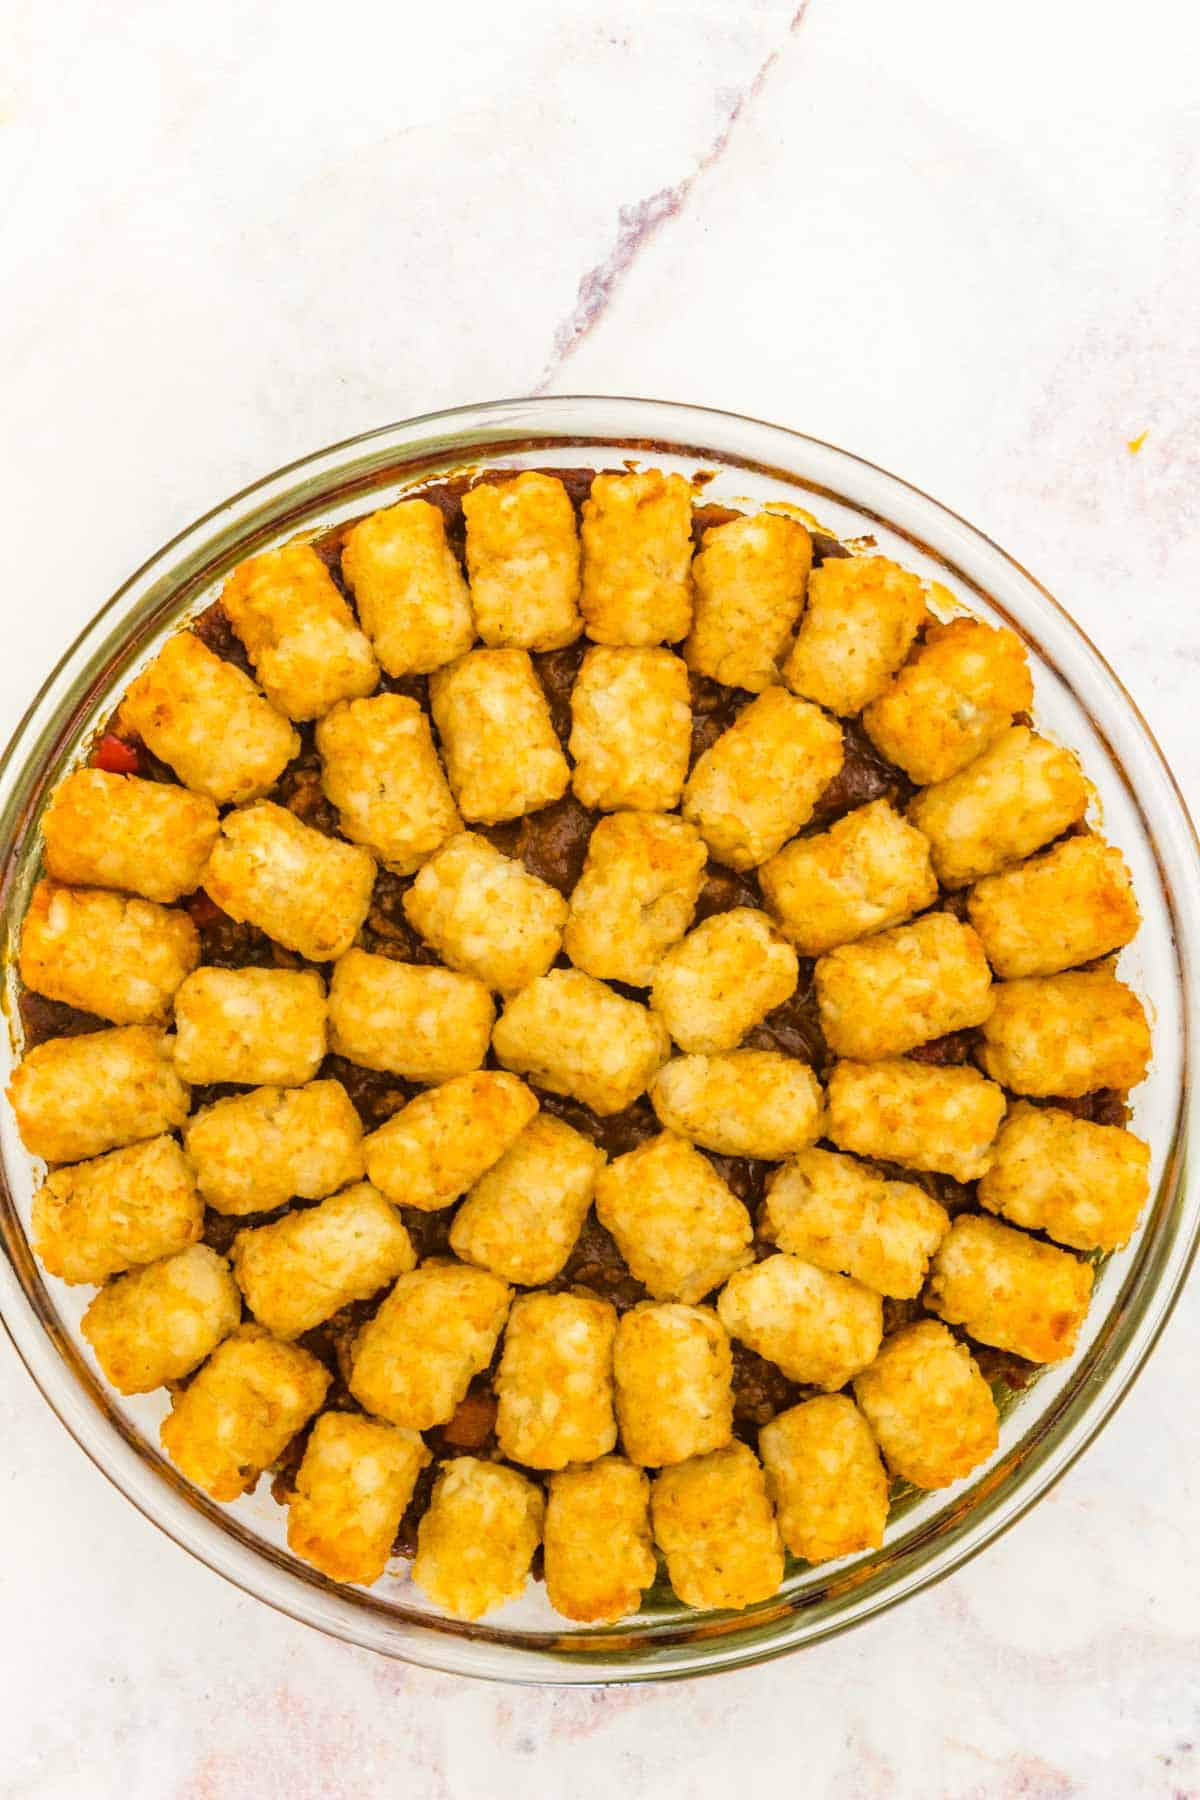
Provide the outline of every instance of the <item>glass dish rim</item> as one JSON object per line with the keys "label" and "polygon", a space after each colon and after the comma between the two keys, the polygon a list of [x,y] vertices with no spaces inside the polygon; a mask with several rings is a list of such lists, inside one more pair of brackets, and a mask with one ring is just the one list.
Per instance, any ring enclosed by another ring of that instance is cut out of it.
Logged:
{"label": "glass dish rim", "polygon": [[[554,395],[494,401],[435,411],[361,433],[287,463],[239,490],[176,534],[125,580],[75,637],[37,692],[0,756],[0,850],[5,896],[12,849],[20,834],[21,791],[44,765],[47,735],[61,728],[73,691],[168,593],[186,582],[189,550],[199,557],[236,532],[244,555],[254,526],[277,533],[288,516],[286,501],[315,497],[305,484],[361,465],[363,481],[379,485],[381,468],[402,472],[406,462],[372,462],[390,449],[416,465],[435,455],[469,466],[485,453],[617,442],[638,453],[654,449],[779,474],[880,521],[954,568],[942,545],[956,534],[997,561],[1025,589],[1034,612],[1045,612],[1139,740],[1159,788],[1158,801],[1184,830],[1174,849],[1175,914],[1183,972],[1183,1080],[1175,1135],[1162,1182],[1170,1185],[1172,1229],[1156,1247],[1158,1270],[1131,1319],[1094,1352],[1106,1372],[1090,1391],[1065,1390],[1030,1457],[937,1534],[933,1549],[864,1603],[801,1631],[803,1609],[794,1609],[777,1634],[770,1619],[736,1636],[693,1637],[690,1654],[662,1663],[653,1642],[645,1654],[564,1652],[556,1646],[449,1637],[429,1626],[381,1634],[360,1626],[355,1608],[328,1604],[338,1590],[307,1584],[192,1508],[171,1518],[163,1496],[115,1453],[111,1417],[81,1411],[69,1361],[27,1293],[10,1255],[0,1257],[0,1321],[43,1397],[87,1457],[162,1532],[208,1567],[275,1609],[345,1640],[439,1670],[511,1681],[585,1683],[678,1679],[764,1661],[842,1632],[951,1574],[1022,1517],[1083,1453],[1125,1397],[1162,1333],[1187,1276],[1200,1236],[1200,1205],[1186,1206],[1184,1146],[1198,1107],[1196,1084],[1190,1080],[1194,1050],[1191,921],[1200,916],[1200,844],[1177,783],[1141,710],[1078,623],[1034,576],[972,524],[907,481],[822,439],[737,413],[667,401],[598,395]],[[927,539],[850,493],[808,480],[789,462],[787,451],[860,476],[927,517],[934,529]],[[762,457],[713,446],[725,429],[763,451]],[[1164,879],[1158,832],[1142,812]],[[1123,776],[1141,812],[1143,791]],[[571,431],[594,413],[597,430]],[[1058,667],[1035,635],[1038,652]]]}

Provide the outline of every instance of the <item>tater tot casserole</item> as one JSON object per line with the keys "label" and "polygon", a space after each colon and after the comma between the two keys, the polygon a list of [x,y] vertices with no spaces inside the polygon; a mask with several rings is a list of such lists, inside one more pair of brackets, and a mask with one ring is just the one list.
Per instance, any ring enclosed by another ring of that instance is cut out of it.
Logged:
{"label": "tater tot casserole", "polygon": [[898,1500],[961,1482],[994,1455],[1008,1399],[1075,1351],[1100,1263],[1134,1235],[1151,1191],[1151,1147],[1131,1128],[1129,1098],[1152,1064],[1151,1018],[1119,959],[1142,923],[1129,867],[1099,818],[1083,759],[1040,725],[1025,641],[861,539],[841,541],[793,505],[721,505],[647,454],[624,468],[479,468],[238,563],[217,598],[159,646],[51,796],[41,823],[42,866],[14,936],[23,1050],[7,1091],[20,1139],[42,1168],[29,1237],[46,1275],[93,1292],[79,1328],[102,1376],[121,1396],[166,1390],[160,1445],[181,1477],[221,1504],[258,1490],[284,1509],[289,1550],[329,1582],[367,1586],[404,1574],[436,1610],[476,1622],[539,1584],[563,1626],[618,1627],[663,1582],[685,1609],[738,1611],[770,1601],[792,1570],[879,1549]]}

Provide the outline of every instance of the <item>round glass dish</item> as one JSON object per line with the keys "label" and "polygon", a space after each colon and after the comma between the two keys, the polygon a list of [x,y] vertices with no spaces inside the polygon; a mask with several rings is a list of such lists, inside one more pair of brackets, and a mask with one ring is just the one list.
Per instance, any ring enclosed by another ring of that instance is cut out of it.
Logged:
{"label": "round glass dish", "polygon": [[[1185,1188],[1186,1146],[1197,1108],[1188,1012],[1200,950],[1200,860],[1189,816],[1150,732],[1119,682],[1077,626],[1035,580],[970,525],[893,476],[822,442],[738,416],[642,400],[556,397],[494,403],[437,414],[382,429],[296,463],[229,500],[161,550],[97,614],[38,695],[0,762],[0,859],[8,1019],[16,1020],[11,939],[39,865],[39,815],[49,792],[161,639],[211,600],[231,566],[252,552],[387,504],[409,488],[475,466],[621,466],[626,460],[710,475],[706,501],[797,504],[843,539],[867,537],[983,616],[1008,622],[1027,640],[1034,669],[1038,725],[1080,752],[1096,791],[1096,815],[1130,862],[1145,921],[1122,961],[1122,972],[1153,1007],[1155,1064],[1135,1098],[1133,1125],[1153,1145],[1153,1199],[1133,1244],[1104,1264],[1077,1355],[1008,1400],[997,1455],[971,1479],[941,1493],[906,1496],[894,1512],[883,1549],[815,1568],[795,1565],[777,1597],[740,1615],[691,1613],[660,1586],[621,1628],[573,1629],[551,1612],[539,1586],[493,1618],[471,1626],[437,1615],[409,1583],[402,1564],[371,1591],[333,1585],[290,1556],[266,1482],[231,1508],[219,1508],[180,1479],[156,1448],[162,1393],[124,1402],[105,1388],[76,1329],[87,1295],[41,1277],[24,1235],[38,1168],[20,1146],[6,1105],[0,1123],[0,1313],[18,1351],[48,1402],[90,1458],[140,1510],[179,1544],[250,1593],[306,1623],[378,1651],[449,1671],[501,1679],[578,1683],[665,1679],[741,1666],[813,1642],[865,1619],[946,1575],[1021,1516],[1081,1452],[1120,1401],[1156,1341],[1186,1275],[1200,1228],[1200,1197]],[[18,1044],[3,1033],[4,1079]]]}

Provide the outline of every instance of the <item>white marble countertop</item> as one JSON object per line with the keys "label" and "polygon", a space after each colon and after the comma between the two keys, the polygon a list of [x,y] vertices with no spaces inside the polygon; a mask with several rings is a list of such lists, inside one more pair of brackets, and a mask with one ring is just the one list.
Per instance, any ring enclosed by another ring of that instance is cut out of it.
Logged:
{"label": "white marble countertop", "polygon": [[[834,440],[908,476],[1007,545],[1067,603],[1126,679],[1194,802],[1199,800],[1200,241],[1197,13],[1172,0],[1123,7],[1040,0],[983,8],[947,0],[515,0],[416,10],[401,4],[144,0],[9,0],[0,77],[5,568],[0,724],[7,733],[44,673],[97,604],[150,550],[241,484],[311,448],[431,407],[526,391],[642,393],[754,412]],[[1200,1795],[1200,1458],[1194,1426],[1200,1302],[1192,1291],[1131,1398],[1084,1460],[1010,1536],[940,1587],[847,1638],[760,1670],[686,1686],[553,1692],[482,1686],[404,1668],[322,1638],[243,1597],[163,1540],[90,1468],[0,1340],[0,1796],[51,1800],[332,1800],[376,1792],[470,1800],[565,1789],[580,1800],[793,1792],[851,1799]]]}

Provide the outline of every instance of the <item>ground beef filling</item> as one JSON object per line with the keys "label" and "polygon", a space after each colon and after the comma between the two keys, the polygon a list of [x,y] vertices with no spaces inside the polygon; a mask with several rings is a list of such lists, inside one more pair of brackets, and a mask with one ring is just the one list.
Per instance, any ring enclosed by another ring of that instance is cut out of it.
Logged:
{"label": "ground beef filling", "polygon": [[[495,846],[567,895],[578,881],[597,814],[569,795],[538,813],[480,830]],[[462,1454],[498,1458],[493,1384],[494,1366],[477,1377],[450,1422],[424,1435],[434,1458],[420,1478],[394,1545],[400,1556],[415,1555],[417,1530],[441,1462]],[[849,811],[883,796],[902,809],[915,791],[905,775],[879,755],[857,721],[847,721],[843,767],[821,796],[807,832],[822,830]],[[552,1290],[584,1288],[624,1311],[649,1297],[592,1212]],[[201,891],[185,901],[201,937],[203,963],[223,967],[304,967],[303,961],[253,927],[234,922]],[[796,992],[745,1037],[746,1046],[783,1051],[825,1073],[832,1060],[820,1029],[811,960],[802,958]],[[753,1444],[761,1425],[812,1392],[788,1380],[777,1367],[737,1342],[733,1346],[735,1435]],[[407,922],[402,900],[412,880],[380,870],[361,940],[366,950],[403,961],[435,965],[440,959]],[[617,1115],[601,1118],[576,1100],[541,1093],[541,1105],[617,1157],[653,1136],[661,1127],[645,1096]],[[353,1340],[382,1295],[346,1307],[299,1341],[325,1364],[333,1377],[325,1409],[359,1410],[347,1384]],[[323,795],[312,725],[301,726],[302,747],[270,795],[307,824],[331,836],[338,832],[337,811]],[[415,1085],[329,1055],[319,1073],[341,1081],[368,1132],[393,1115],[419,1091]],[[692,763],[729,727],[754,696],[692,676]],[[24,991],[18,1001],[26,1045],[103,1028],[104,1020]],[[565,746],[570,734],[570,694],[587,644],[534,656],[556,732]],[[711,863],[706,870],[694,922],[737,907],[763,905],[757,877]],[[510,471],[492,471],[427,487],[421,496],[443,511],[450,545],[462,557],[465,535],[461,496],[474,480],[505,480]],[[727,1185],[756,1214],[774,1164],[714,1155],[709,1158]],[[420,1260],[448,1253],[455,1206],[433,1213],[400,1208]],[[213,652],[251,674],[253,668],[219,601],[195,619],[192,628]],[[173,782],[174,774],[137,739],[120,731],[119,714],[91,760],[118,753],[144,778]],[[207,1210],[203,1241],[224,1255],[236,1234],[317,1202],[294,1201],[269,1213],[232,1218]],[[978,1209],[974,1183],[881,1165],[897,1178],[918,1182],[952,1213]],[[975,1344],[971,1350],[988,1379],[1013,1391],[1025,1387],[1036,1373],[1033,1364]],[[1126,1095],[1108,1089],[1076,1100],[1041,1101],[1103,1124],[1127,1122]],[[960,1064],[973,1060],[979,1034],[963,1030],[910,1053],[925,1063]],[[290,1444],[274,1470],[272,1493],[285,1504],[308,1438],[307,1426]],[[315,547],[346,598],[340,563],[344,524],[315,539]],[[578,512],[593,480],[593,469],[550,470],[564,482]],[[918,1301],[884,1301],[886,1333],[923,1314]],[[383,678],[383,690],[404,693],[428,708],[427,677]],[[693,535],[738,516],[724,507],[697,507]],[[833,538],[814,533],[814,564],[851,553]],[[944,892],[937,903],[961,918],[966,895]],[[240,1089],[196,1089],[196,1107]],[[756,1237],[755,1257],[770,1255],[774,1246]]]}

